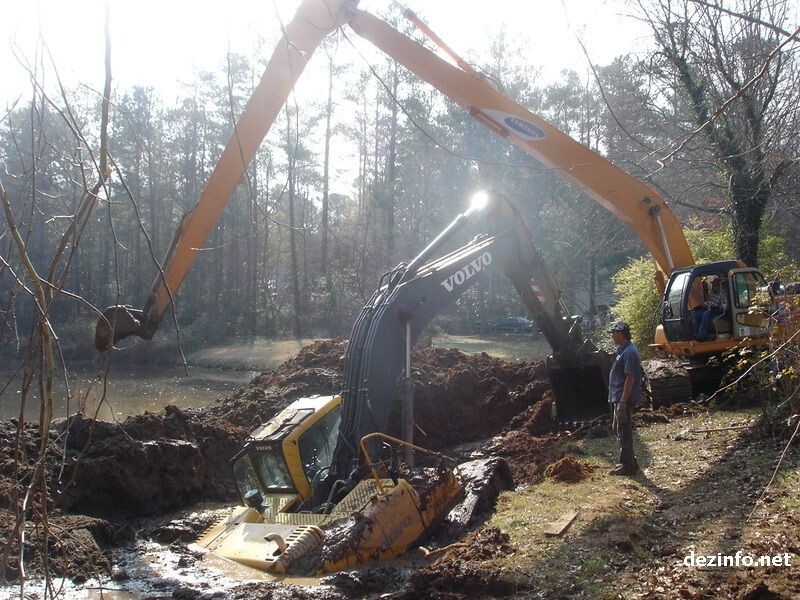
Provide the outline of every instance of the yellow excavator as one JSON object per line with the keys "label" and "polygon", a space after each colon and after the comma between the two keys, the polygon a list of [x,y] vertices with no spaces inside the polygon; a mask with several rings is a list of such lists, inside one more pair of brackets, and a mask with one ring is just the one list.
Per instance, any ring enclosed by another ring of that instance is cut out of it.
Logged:
{"label": "yellow excavator", "polygon": [[[570,319],[564,304],[549,294],[556,289],[531,241],[531,235],[513,205],[502,196],[479,193],[468,210],[460,215],[417,256],[387,273],[353,325],[345,358],[343,391],[334,396],[299,399],[251,434],[243,449],[233,460],[233,471],[243,505],[204,533],[197,544],[220,556],[268,571],[295,574],[329,572],[367,561],[394,557],[408,549],[447,516],[458,501],[459,522],[470,521],[474,507],[482,504],[474,484],[504,477],[507,466],[499,459],[478,460],[458,465],[441,455],[431,453],[413,444],[413,382],[411,378],[411,347],[431,320],[477,282],[478,274],[496,264],[509,277],[532,316],[536,317],[560,361],[584,369],[585,390],[593,393],[594,406],[584,396],[576,408],[607,411],[605,385],[601,374],[607,370],[606,356],[583,338],[578,323]],[[466,227],[477,228],[480,233],[464,246],[439,256],[441,249]],[[401,400],[400,439],[386,434],[398,394]],[[541,281],[546,293],[535,293],[530,281]]]}
{"label": "yellow excavator", "polygon": [[[429,457],[434,463],[427,477],[399,478],[380,457],[385,444],[411,446],[410,434],[400,440],[386,436],[385,429],[399,377],[410,370],[402,364],[420,328],[435,312],[432,305],[402,295],[424,283],[439,292],[461,290],[471,274],[485,266],[485,254],[474,254],[483,242],[506,248],[501,263],[554,349],[548,363],[560,414],[605,410],[605,357],[581,337],[579,321],[564,310],[557,287],[544,268],[519,217],[506,200],[491,201],[494,228],[487,225],[487,238],[464,250],[470,261],[464,264],[457,255],[431,260],[432,251],[441,247],[439,238],[407,265],[400,265],[381,285],[354,325],[348,346],[344,390],[336,397],[300,400],[254,433],[234,465],[245,506],[203,538],[203,544],[223,555],[266,569],[284,571],[317,548],[317,570],[331,570],[363,560],[397,555],[445,515],[464,489],[444,457]],[[357,0],[302,0],[294,18],[288,23],[261,80],[247,104],[195,207],[183,218],[144,308],[110,306],[96,325],[95,345],[102,350],[131,335],[151,339],[198,253],[317,46],[332,32],[346,26],[467,110],[479,122],[558,173],[618,217],[636,233],[655,261],[655,278],[663,297],[661,319],[654,336],[657,349],[703,365],[706,358],[745,344],[762,344],[769,333],[769,321],[757,307],[759,291],[766,286],[762,273],[735,260],[696,265],[677,217],[656,189],[635,178],[506,97],[462,59],[408,8],[403,13],[448,59],[419,44],[370,13],[359,9]],[[719,279],[728,298],[729,311],[713,321],[711,338],[700,341],[693,337],[692,310],[704,303],[709,278]],[[687,397],[691,392],[690,376],[649,376],[653,395],[665,400]],[[547,298],[542,303],[530,287],[533,278]],[[450,225],[456,229],[476,212],[468,211]],[[303,451],[304,439],[318,438],[310,451]],[[324,540],[341,539],[350,541],[329,548]],[[334,535],[346,522],[352,535]],[[403,398],[411,386],[403,384]]]}

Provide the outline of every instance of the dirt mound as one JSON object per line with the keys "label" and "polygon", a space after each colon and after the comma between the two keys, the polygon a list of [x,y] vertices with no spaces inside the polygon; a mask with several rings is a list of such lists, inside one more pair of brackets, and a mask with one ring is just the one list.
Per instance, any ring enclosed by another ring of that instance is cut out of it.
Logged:
{"label": "dirt mound", "polygon": [[[509,363],[484,354],[468,355],[453,349],[421,348],[412,352],[412,370],[414,381],[415,407],[415,422],[424,433],[417,431],[415,441],[423,446],[438,450],[462,443],[488,438],[502,431],[512,419],[538,400],[549,388],[543,363]],[[397,410],[391,422],[399,422],[399,403],[395,403]]]}
{"label": "dirt mound", "polygon": [[[461,443],[485,439],[503,430],[512,419],[540,400],[550,389],[543,363],[509,363],[484,354],[467,355],[455,349],[415,348],[412,353],[415,402],[416,442],[431,449],[440,450]],[[329,340],[316,342],[302,349],[299,354],[274,370],[256,376],[250,383],[230,396],[205,409],[205,414],[219,417],[232,424],[253,430],[297,398],[314,394],[336,394],[342,389],[346,342]],[[543,405],[538,413],[527,416],[531,431],[546,431],[550,405]],[[395,410],[390,421],[389,434],[399,435],[400,402],[395,402]]]}
{"label": "dirt mound", "polygon": [[[508,425],[508,430],[523,429],[533,435],[542,434],[552,431],[553,425],[551,414],[553,402],[553,392],[545,387],[544,393],[539,393],[540,400],[526,409],[511,420]],[[535,386],[539,389],[541,382],[535,381],[530,383],[526,389]]]}
{"label": "dirt mound", "polygon": [[60,486],[59,506],[69,509],[77,508],[91,514],[151,514],[172,509],[205,499],[227,500],[235,493],[227,462],[237,452],[249,431],[212,416],[200,416],[168,406],[163,415],[146,414],[130,417],[120,424],[96,421],[76,415],[62,426],[66,434],[64,485]]}
{"label": "dirt mound", "polygon": [[270,371],[262,373],[253,378],[247,386],[241,388],[226,398],[220,400],[204,410],[207,415],[219,417],[232,424],[252,431],[298,398],[319,394],[334,394],[340,391],[343,380],[344,357],[346,349],[346,341],[322,340],[305,347],[294,357]]}
{"label": "dirt mound", "polygon": [[413,572],[409,578],[408,584],[401,597],[406,598],[432,598],[436,599],[493,597],[506,596],[518,590],[513,583],[503,578],[501,569],[491,562],[495,559],[512,554],[514,550],[508,534],[496,528],[485,528],[473,532],[431,564]]}
{"label": "dirt mound", "polygon": [[[110,572],[112,563],[111,547],[133,542],[135,535],[129,527],[117,527],[107,520],[81,515],[70,515],[54,510],[48,517],[48,536],[44,535],[42,527],[26,520],[25,529],[26,536],[23,557],[27,573],[43,573],[44,548],[47,547],[48,568],[51,575],[68,578],[81,582]],[[17,524],[16,515],[10,510],[0,509],[0,547],[9,551],[5,574],[5,580],[15,580],[19,575],[19,536],[11,536]]]}
{"label": "dirt mound", "polygon": [[[238,451],[247,432],[216,418],[168,407],[162,415],[146,414],[128,418],[120,424],[91,420],[79,414],[53,422],[44,468],[48,487],[49,535],[45,538],[38,518],[35,528],[30,515],[26,529],[25,562],[31,572],[40,573],[46,546],[52,573],[80,580],[106,573],[110,568],[110,547],[132,540],[134,536],[129,529],[121,529],[101,517],[117,518],[127,515],[153,514],[205,499],[228,500],[235,492],[227,461]],[[6,574],[10,579],[18,576],[16,557],[16,516],[33,473],[39,445],[38,427],[29,423],[20,429],[13,420],[0,423],[0,542],[12,552]],[[35,492],[29,504],[38,506],[41,502],[39,494]],[[64,511],[76,511],[93,515],[68,514]]]}
{"label": "dirt mound", "polygon": [[560,432],[539,436],[532,435],[524,428],[507,430],[492,439],[487,451],[488,454],[505,458],[511,469],[514,481],[517,485],[535,483],[543,479],[545,468],[559,456],[559,450],[564,434]]}
{"label": "dirt mound", "polygon": [[547,467],[545,474],[547,477],[559,482],[574,483],[585,479],[593,470],[591,466],[578,460],[571,455],[568,454]]}

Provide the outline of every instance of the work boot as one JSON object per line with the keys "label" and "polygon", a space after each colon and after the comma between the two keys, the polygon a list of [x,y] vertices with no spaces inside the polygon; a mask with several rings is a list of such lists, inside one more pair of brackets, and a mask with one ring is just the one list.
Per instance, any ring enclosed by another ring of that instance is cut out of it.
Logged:
{"label": "work boot", "polygon": [[632,476],[636,475],[639,469],[638,465],[630,466],[622,465],[618,465],[610,471],[610,475],[621,476]]}

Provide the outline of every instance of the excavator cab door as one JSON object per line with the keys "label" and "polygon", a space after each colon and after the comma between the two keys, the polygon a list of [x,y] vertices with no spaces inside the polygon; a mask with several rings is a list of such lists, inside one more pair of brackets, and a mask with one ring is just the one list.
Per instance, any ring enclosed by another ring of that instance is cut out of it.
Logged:
{"label": "excavator cab door", "polygon": [[738,268],[728,271],[728,282],[732,301],[731,308],[732,334],[737,339],[764,337],[770,334],[770,316],[773,311],[773,302],[769,294],[768,285],[763,275],[758,269],[748,268]]}
{"label": "excavator cab door", "polygon": [[691,325],[686,317],[684,306],[684,293],[690,283],[691,277],[691,271],[685,271],[674,274],[669,281],[662,305],[662,323],[666,337],[671,341],[679,341],[691,339]]}

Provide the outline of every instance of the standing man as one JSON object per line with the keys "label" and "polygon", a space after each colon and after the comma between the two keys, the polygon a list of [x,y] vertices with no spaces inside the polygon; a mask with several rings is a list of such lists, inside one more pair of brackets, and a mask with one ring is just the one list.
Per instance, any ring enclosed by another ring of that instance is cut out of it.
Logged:
{"label": "standing man", "polygon": [[635,406],[639,403],[641,398],[643,373],[638,349],[631,341],[630,326],[624,322],[618,322],[610,329],[614,343],[619,347],[614,355],[609,378],[609,401],[613,415],[613,429],[617,437],[620,448],[619,463],[610,474],[631,476],[637,473],[639,467],[634,454],[633,441],[633,426],[632,419]]}

